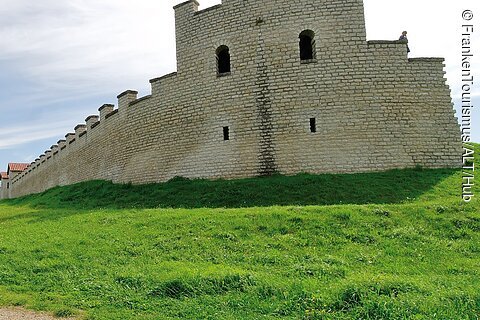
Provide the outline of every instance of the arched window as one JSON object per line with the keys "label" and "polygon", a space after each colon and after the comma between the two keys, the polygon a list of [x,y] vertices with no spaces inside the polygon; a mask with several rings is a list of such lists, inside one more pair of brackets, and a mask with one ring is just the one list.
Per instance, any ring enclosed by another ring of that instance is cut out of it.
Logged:
{"label": "arched window", "polygon": [[227,46],[223,45],[216,50],[217,66],[218,75],[223,75],[227,74],[231,72],[229,48]]}
{"label": "arched window", "polygon": [[315,35],[313,31],[309,30],[305,30],[300,33],[299,37],[300,41],[299,40],[300,52],[300,57],[301,61],[304,61],[311,60],[315,59],[315,42],[314,37]]}

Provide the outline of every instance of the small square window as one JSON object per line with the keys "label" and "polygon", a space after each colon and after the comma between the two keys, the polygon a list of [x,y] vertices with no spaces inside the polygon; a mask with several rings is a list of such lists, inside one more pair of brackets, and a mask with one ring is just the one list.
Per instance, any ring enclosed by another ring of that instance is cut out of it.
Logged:
{"label": "small square window", "polygon": [[226,141],[230,140],[229,128],[230,127],[227,126],[223,127],[223,135],[224,141]]}
{"label": "small square window", "polygon": [[315,133],[317,132],[316,123],[316,118],[310,118],[310,131],[311,133]]}

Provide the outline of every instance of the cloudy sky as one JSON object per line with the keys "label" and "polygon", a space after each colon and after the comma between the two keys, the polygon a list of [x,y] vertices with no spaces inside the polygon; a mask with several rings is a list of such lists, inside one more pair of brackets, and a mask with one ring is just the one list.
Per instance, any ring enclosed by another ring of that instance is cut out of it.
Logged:
{"label": "cloudy sky", "polygon": [[[78,124],[82,123],[88,115],[97,114],[98,107],[105,103],[115,103],[117,94],[127,89],[137,89],[140,96],[149,94],[149,79],[175,71],[175,54],[173,8],[181,0],[140,0],[136,1],[118,0],[38,0],[0,0],[0,113],[0,170],[5,170],[8,162],[31,162]],[[475,14],[472,22],[476,28],[472,40],[475,45],[474,72],[480,84],[480,5],[478,0],[453,1],[449,0],[364,0],[368,40],[396,40],[402,30],[408,30],[412,57],[446,57],[447,75],[455,104],[459,105],[461,66],[462,11],[469,9]],[[476,113],[474,123],[474,140],[480,142],[480,114]],[[220,0],[200,0],[201,9],[220,3]],[[474,102],[480,102],[478,89]]]}

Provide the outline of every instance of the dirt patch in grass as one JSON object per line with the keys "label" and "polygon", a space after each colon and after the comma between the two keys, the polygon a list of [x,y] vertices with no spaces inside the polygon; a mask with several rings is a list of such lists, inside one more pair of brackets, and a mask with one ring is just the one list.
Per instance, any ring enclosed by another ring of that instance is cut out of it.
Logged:
{"label": "dirt patch in grass", "polygon": [[63,319],[68,320],[72,320],[75,318],[57,318],[45,313],[29,311],[21,308],[0,308],[0,320],[54,320]]}

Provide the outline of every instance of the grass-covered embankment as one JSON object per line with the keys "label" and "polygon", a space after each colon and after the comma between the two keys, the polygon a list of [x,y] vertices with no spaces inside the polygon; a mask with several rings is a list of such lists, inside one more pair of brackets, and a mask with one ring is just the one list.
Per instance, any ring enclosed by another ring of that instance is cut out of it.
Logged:
{"label": "grass-covered embankment", "polygon": [[64,188],[56,188],[43,194],[0,203],[0,305],[18,305],[53,311],[59,316],[74,313],[89,319],[404,319],[478,319],[480,312],[480,217],[478,201],[467,204],[462,203],[460,194],[461,172],[452,170],[403,170],[391,172],[355,175],[279,177],[216,182],[175,180],[166,184],[146,186],[117,186],[102,182],[92,182]]}
{"label": "grass-covered embankment", "polygon": [[165,183],[144,185],[116,184],[104,181],[91,181],[64,187],[53,188],[43,193],[8,201],[13,205],[25,205],[41,208],[93,209],[104,208],[118,209],[127,208],[235,208],[261,206],[321,205],[401,203],[421,196],[437,186],[435,195],[443,197],[457,195],[459,190],[448,185],[438,183],[454,174],[458,170],[449,169],[425,170],[417,169],[393,170],[386,172],[363,173],[359,174],[319,175],[302,174],[295,176],[276,176],[265,178],[255,178],[236,180],[189,180],[181,178],[175,178]]}

